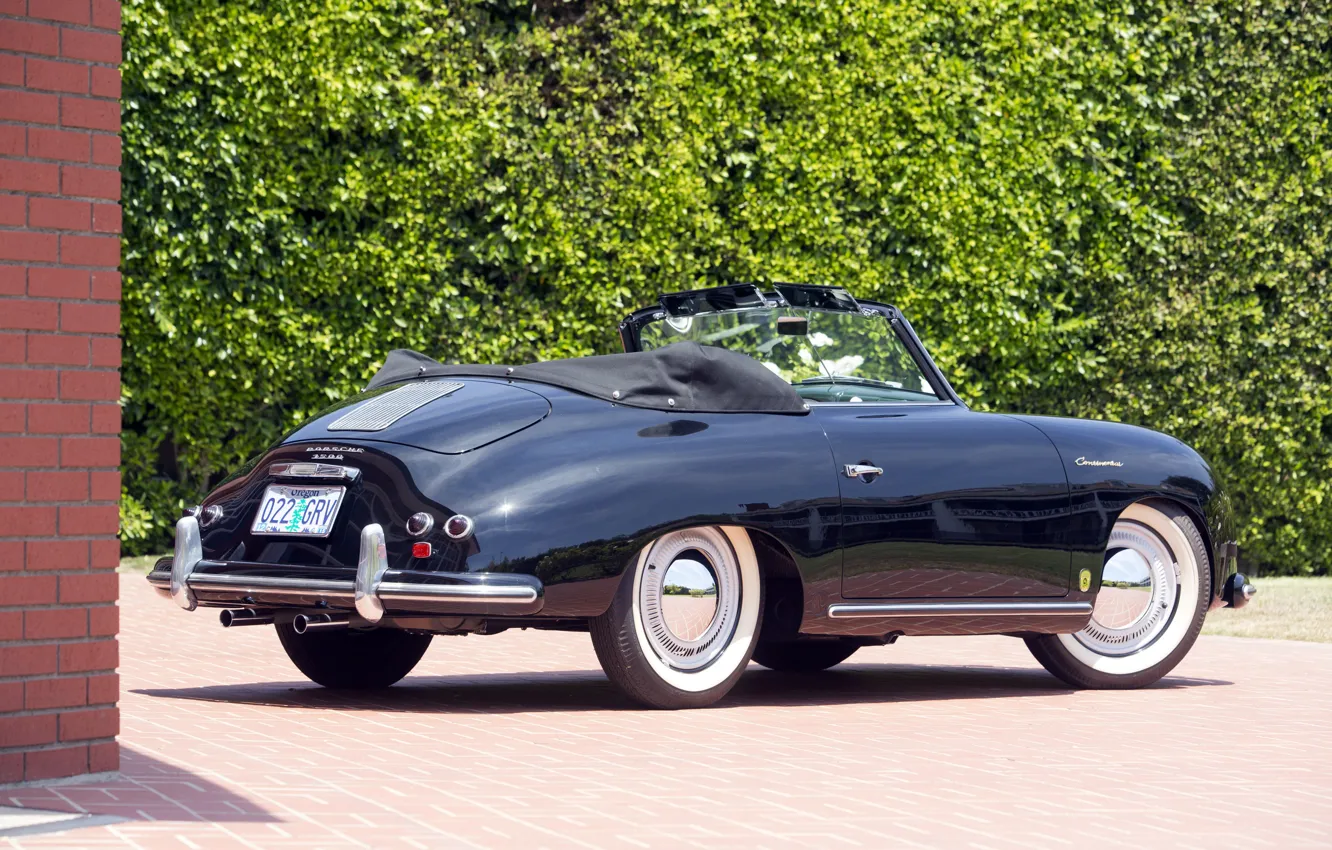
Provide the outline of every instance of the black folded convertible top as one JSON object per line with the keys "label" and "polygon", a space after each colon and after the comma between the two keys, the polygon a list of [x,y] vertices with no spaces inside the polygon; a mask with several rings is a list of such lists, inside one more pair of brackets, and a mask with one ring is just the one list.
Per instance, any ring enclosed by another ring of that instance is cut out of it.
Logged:
{"label": "black folded convertible top", "polygon": [[367,390],[415,379],[444,376],[500,377],[548,384],[628,406],[682,412],[741,412],[787,414],[804,414],[808,409],[790,384],[750,357],[726,349],[682,341],[651,351],[556,360],[512,367],[489,365],[446,365],[411,350],[393,350],[367,386]]}

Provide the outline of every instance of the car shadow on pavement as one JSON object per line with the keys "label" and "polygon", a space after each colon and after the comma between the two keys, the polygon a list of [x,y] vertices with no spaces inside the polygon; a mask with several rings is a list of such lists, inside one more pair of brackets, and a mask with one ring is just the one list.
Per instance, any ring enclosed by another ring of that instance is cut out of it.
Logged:
{"label": "car shadow on pavement", "polygon": [[109,777],[58,785],[0,790],[0,804],[42,810],[83,813],[90,816],[83,820],[57,824],[59,830],[77,829],[125,820],[268,823],[282,821],[251,800],[186,768],[159,760],[122,742],[120,772]]}
{"label": "car shadow on pavement", "polygon": [[[409,677],[392,688],[370,691],[333,691],[305,682],[268,682],[165,689],[135,689],[133,693],[156,698],[196,700],[293,708],[448,713],[613,710],[638,707],[616,690],[599,670],[558,671]],[[1044,671],[1025,668],[850,663],[824,672],[805,674],[776,673],[753,665],[717,707],[827,705],[1047,696],[1074,691]],[[1161,689],[1231,685],[1230,681],[1169,676],[1151,687]]]}

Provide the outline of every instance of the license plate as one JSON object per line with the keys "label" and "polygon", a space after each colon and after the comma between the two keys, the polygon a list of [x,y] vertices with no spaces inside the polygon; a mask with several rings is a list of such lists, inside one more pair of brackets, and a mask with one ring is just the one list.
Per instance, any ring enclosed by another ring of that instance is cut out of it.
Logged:
{"label": "license plate", "polygon": [[251,528],[253,534],[294,535],[320,537],[329,535],[346,489],[339,486],[314,487],[306,486],[268,485]]}

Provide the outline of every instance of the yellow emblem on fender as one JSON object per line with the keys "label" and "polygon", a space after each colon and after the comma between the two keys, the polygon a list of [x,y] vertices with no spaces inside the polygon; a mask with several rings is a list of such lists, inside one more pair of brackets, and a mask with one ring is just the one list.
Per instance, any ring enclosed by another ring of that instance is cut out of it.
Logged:
{"label": "yellow emblem on fender", "polygon": [[1081,592],[1086,592],[1090,589],[1091,581],[1091,574],[1089,569],[1081,569],[1079,576],[1079,588]]}

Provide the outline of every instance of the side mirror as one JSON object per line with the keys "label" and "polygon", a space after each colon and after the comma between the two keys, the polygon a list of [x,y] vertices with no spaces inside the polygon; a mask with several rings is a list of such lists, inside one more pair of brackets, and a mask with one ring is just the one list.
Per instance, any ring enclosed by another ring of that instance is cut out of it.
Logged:
{"label": "side mirror", "polygon": [[777,318],[777,330],[779,335],[798,336],[806,336],[808,332],[809,323],[807,318],[795,316],[782,316]]}

